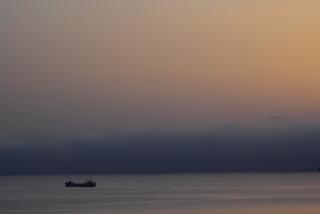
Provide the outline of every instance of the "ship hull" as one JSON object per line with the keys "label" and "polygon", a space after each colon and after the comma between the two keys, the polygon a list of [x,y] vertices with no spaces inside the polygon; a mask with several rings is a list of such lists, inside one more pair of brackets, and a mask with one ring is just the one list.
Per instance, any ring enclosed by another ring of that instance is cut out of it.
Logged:
{"label": "ship hull", "polygon": [[70,182],[66,182],[65,185],[65,187],[96,187],[96,183],[92,182],[93,183],[78,183]]}

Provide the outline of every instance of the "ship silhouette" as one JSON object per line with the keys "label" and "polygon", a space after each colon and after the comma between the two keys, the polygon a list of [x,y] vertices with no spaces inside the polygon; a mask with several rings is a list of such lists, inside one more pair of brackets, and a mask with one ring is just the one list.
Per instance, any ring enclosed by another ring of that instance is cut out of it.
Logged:
{"label": "ship silhouette", "polygon": [[70,180],[67,182],[65,182],[65,187],[96,187],[96,182],[92,181],[91,177],[90,179],[84,182],[74,182]]}

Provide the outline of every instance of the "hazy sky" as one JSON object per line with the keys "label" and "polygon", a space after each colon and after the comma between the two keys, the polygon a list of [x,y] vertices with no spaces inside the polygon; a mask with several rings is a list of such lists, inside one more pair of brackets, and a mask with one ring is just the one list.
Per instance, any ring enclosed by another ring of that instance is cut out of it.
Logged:
{"label": "hazy sky", "polygon": [[236,129],[250,135],[250,130],[266,130],[280,129],[285,132],[292,127],[304,125],[317,125],[320,118],[320,60],[320,29],[319,0],[298,1],[294,0],[261,1],[253,0],[108,0],[30,0],[26,1],[12,0],[0,0],[0,134],[1,144],[24,144],[35,138],[54,139],[101,139],[116,135],[179,133],[204,133],[225,132]]}

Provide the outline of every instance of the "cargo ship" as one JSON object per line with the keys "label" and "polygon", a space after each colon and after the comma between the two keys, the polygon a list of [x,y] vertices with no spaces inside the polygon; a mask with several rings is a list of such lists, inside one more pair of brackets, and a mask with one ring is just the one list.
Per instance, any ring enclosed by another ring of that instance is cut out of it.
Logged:
{"label": "cargo ship", "polygon": [[80,183],[74,182],[70,180],[69,181],[65,183],[65,187],[96,187],[96,183],[90,179],[91,180],[88,180],[85,182]]}

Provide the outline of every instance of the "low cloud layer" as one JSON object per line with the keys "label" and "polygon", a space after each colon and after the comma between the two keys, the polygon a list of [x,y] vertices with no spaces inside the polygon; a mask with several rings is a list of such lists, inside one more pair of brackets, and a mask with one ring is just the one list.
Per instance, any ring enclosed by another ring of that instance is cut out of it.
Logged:
{"label": "low cloud layer", "polygon": [[126,137],[117,137],[93,141],[86,141],[68,140],[61,144],[44,144],[39,140],[33,139],[33,146],[3,146],[0,151],[0,162],[1,174],[56,174],[91,173],[168,173],[191,172],[224,172],[247,171],[314,171],[320,166],[320,157],[318,153],[320,149],[320,128],[311,126],[309,127],[300,127],[278,131],[241,130],[228,131],[212,134],[179,134],[145,135]]}

